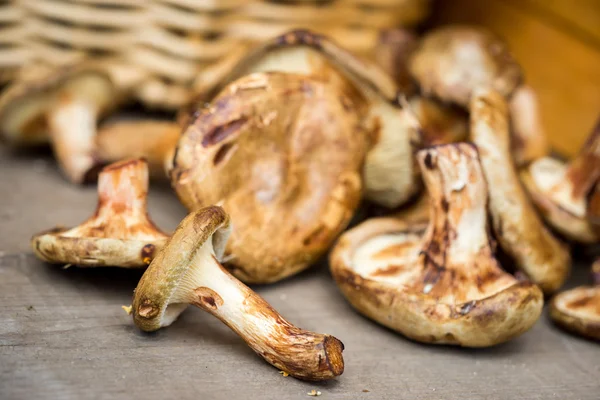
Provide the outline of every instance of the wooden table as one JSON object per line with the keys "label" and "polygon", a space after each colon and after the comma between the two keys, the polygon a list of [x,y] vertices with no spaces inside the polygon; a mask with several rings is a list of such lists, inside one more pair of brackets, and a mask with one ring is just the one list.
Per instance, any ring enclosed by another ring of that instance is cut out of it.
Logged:
{"label": "wooden table", "polygon": [[[254,354],[240,339],[217,320],[197,309],[189,309],[171,327],[152,334],[140,333],[120,305],[128,305],[141,272],[116,269],[64,269],[39,262],[30,253],[28,240],[33,233],[60,224],[68,226],[79,223],[94,211],[95,188],[76,188],[63,180],[48,155],[10,155],[0,148],[0,368],[0,399],[306,399],[309,391],[316,389],[322,393],[320,399],[544,399],[600,400],[600,345],[566,334],[552,326],[545,314],[531,331],[512,342],[492,348],[476,350],[414,343],[358,315],[344,300],[323,265],[273,286],[256,287],[257,291],[289,320],[303,328],[334,334],[345,343],[346,372],[336,381],[317,384],[284,377]],[[152,185],[150,197],[150,213],[163,229],[173,229],[185,213],[167,186]],[[580,265],[570,286],[585,279],[585,269]]]}

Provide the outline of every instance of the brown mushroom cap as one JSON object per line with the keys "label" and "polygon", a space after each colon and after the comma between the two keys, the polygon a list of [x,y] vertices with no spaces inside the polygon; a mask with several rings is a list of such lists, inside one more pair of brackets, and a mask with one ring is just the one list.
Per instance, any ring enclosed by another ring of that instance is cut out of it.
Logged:
{"label": "brown mushroom cap", "polygon": [[146,210],[146,199],[148,187],[148,165],[142,160],[127,160],[105,167],[100,173],[98,181],[99,202],[95,214],[81,225],[70,229],[59,228],[37,234],[32,239],[32,247],[36,256],[42,260],[51,263],[72,264],[87,267],[114,266],[133,268],[134,267],[146,267],[160,248],[165,244],[168,235],[159,230],[150,219]]}
{"label": "brown mushroom cap", "polygon": [[594,131],[589,137],[577,157],[567,164],[559,160],[548,157],[542,158],[533,162],[521,173],[521,177],[534,203],[542,213],[545,219],[553,228],[570,239],[578,242],[593,243],[600,241],[600,234],[594,221],[593,214],[597,188],[600,184],[600,121]]}
{"label": "brown mushroom cap", "polygon": [[172,184],[183,204],[191,210],[211,204],[221,204],[236,223],[227,248],[228,264],[237,277],[247,282],[262,283],[277,281],[308,267],[328,249],[337,235],[345,228],[358,205],[361,195],[360,172],[368,146],[366,135],[362,134],[359,118],[361,103],[355,92],[344,92],[317,79],[295,74],[270,73],[249,75],[231,84],[206,107],[183,134],[178,145],[171,173]]}
{"label": "brown mushroom cap", "polygon": [[146,331],[153,331],[171,324],[189,304],[193,304],[218,318],[235,332],[259,355],[271,364],[297,378],[311,380],[322,380],[331,379],[341,374],[344,368],[342,353],[343,344],[333,336],[305,331],[291,324],[280,315],[262,298],[227,272],[218,261],[223,252],[230,228],[228,215],[219,206],[211,206],[191,213],[181,223],[162,251],[158,254],[142,277],[135,291],[132,309],[134,324]]}
{"label": "brown mushroom cap", "polygon": [[363,171],[366,197],[381,205],[392,208],[400,205],[409,199],[419,190],[418,178],[414,164],[414,152],[421,142],[418,123],[400,108],[398,99],[399,89],[392,79],[377,65],[367,60],[360,58],[341,48],[323,36],[304,30],[295,30],[264,43],[251,51],[217,81],[204,89],[206,93],[202,97],[203,102],[209,100],[227,85],[243,76],[258,72],[280,72],[300,74],[346,87],[350,84],[364,96],[368,105],[361,117],[366,132],[374,143],[367,156]]}
{"label": "brown mushroom cap", "polygon": [[502,270],[493,253],[487,226],[487,190],[476,148],[467,144],[439,146],[423,150],[417,156],[431,201],[431,220],[430,224],[408,223],[392,218],[372,219],[345,233],[332,252],[330,260],[332,274],[344,295],[358,311],[412,339],[428,343],[453,344],[470,347],[483,347],[498,344],[520,335],[531,327],[539,317],[543,306],[543,295],[537,286],[528,282],[521,282]]}
{"label": "brown mushroom cap", "polygon": [[477,89],[471,103],[471,137],[473,142],[479,149],[481,161],[489,190],[489,206],[495,235],[502,249],[513,258],[517,268],[521,270],[546,293],[552,293],[560,288],[569,274],[571,263],[568,248],[556,238],[552,234],[544,225],[530,201],[522,186],[510,152],[510,137],[508,125],[508,113],[506,100],[501,94],[490,89]]}
{"label": "brown mushroom cap", "polygon": [[506,44],[490,32],[480,28],[465,26],[448,26],[436,29],[425,35],[418,47],[413,53],[409,63],[409,70],[420,86],[423,93],[427,95],[432,94],[444,101],[456,103],[468,109],[472,93],[477,87],[491,87],[504,96],[509,97],[522,80],[522,74],[521,69],[508,50]]}
{"label": "brown mushroom cap", "polygon": [[129,158],[144,158],[148,164],[152,177],[164,177],[170,168],[175,148],[180,137],[181,127],[174,122],[159,120],[133,120],[131,121],[120,121],[101,127],[96,137],[95,153],[96,157],[103,162],[110,163]]}
{"label": "brown mushroom cap", "polygon": [[79,183],[86,180],[86,175],[97,164],[93,158],[93,140],[97,118],[115,103],[114,95],[116,90],[108,74],[101,69],[87,65],[76,67],[17,82],[8,88],[0,97],[0,131],[5,140],[16,145],[33,144],[50,141],[62,169],[71,181]]}

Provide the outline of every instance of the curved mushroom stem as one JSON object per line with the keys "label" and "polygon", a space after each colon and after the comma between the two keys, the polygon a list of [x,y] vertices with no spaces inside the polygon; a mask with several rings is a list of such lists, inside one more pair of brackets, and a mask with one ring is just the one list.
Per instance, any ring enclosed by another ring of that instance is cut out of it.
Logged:
{"label": "curved mushroom stem", "polygon": [[431,265],[446,268],[455,264],[474,263],[472,258],[485,252],[487,260],[492,260],[487,223],[487,191],[476,148],[471,145],[462,144],[454,145],[440,146],[431,151],[423,150],[418,156],[426,187],[431,199],[430,224],[425,234],[423,248],[427,250],[425,254]]}
{"label": "curved mushroom stem", "polygon": [[88,175],[96,164],[93,155],[93,148],[97,119],[99,110],[92,101],[70,95],[64,95],[48,113],[47,118],[50,129],[50,133],[52,140],[53,150],[62,170],[73,183],[83,183],[94,178]]}
{"label": "curved mushroom stem", "polygon": [[342,351],[344,347],[341,341],[329,335],[315,333],[298,328],[287,321],[261,297],[226,271],[213,255],[211,246],[210,252],[206,250],[197,256],[203,260],[196,259],[191,262],[204,263],[201,279],[194,282],[197,286],[193,291],[190,303],[203,309],[221,320],[242,338],[250,348],[272,365],[300,379],[313,380],[330,379],[343,373]]}
{"label": "curved mushroom stem", "polygon": [[517,166],[522,166],[527,164],[532,161],[545,156],[549,153],[549,145],[546,136],[540,113],[538,100],[535,92],[532,87],[525,85],[521,85],[515,92],[512,97],[509,104],[509,110],[511,117],[512,138],[511,145],[511,150]]}

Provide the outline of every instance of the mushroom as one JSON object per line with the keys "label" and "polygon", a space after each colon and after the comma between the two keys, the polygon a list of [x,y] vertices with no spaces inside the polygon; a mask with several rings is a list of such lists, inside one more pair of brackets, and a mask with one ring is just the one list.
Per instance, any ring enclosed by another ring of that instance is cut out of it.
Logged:
{"label": "mushroom", "polygon": [[20,145],[50,141],[61,168],[71,182],[82,183],[95,178],[97,163],[93,156],[93,145],[97,119],[115,103],[116,89],[109,76],[103,69],[84,65],[72,68],[57,71],[33,79],[18,81],[5,90],[0,99],[0,130],[5,140],[15,145]]}
{"label": "mushroom", "polygon": [[428,193],[424,193],[413,202],[391,214],[391,216],[400,220],[408,224],[420,224],[429,222],[430,214],[430,197]]}
{"label": "mushroom", "polygon": [[548,155],[549,153],[549,145],[541,119],[538,100],[535,91],[529,85],[522,85],[516,89],[509,102],[509,108],[511,127],[511,152],[516,165],[520,167],[524,166],[535,160]]}
{"label": "mushroom", "polygon": [[600,340],[600,260],[596,260],[592,267],[592,271],[594,279],[594,286],[582,286],[569,290],[563,292],[555,296],[550,303],[550,316],[555,323],[565,329],[581,336],[597,340]]}
{"label": "mushroom", "polygon": [[467,109],[473,92],[477,87],[491,87],[508,98],[522,81],[522,74],[521,69],[509,51],[505,43],[490,32],[483,29],[467,26],[446,26],[434,30],[425,35],[414,52],[409,62],[409,72],[418,83],[424,95],[433,95],[446,102],[453,102]]}
{"label": "mushroom", "polygon": [[175,148],[181,132],[181,127],[175,122],[156,120],[133,120],[131,121],[119,121],[103,127],[99,130],[96,139],[95,157],[103,162],[110,163],[129,158],[144,158],[148,163],[151,177],[164,177],[170,168]]}
{"label": "mushroom", "polygon": [[228,84],[241,77],[255,72],[282,72],[300,74],[326,81],[333,85],[346,87],[351,86],[352,90],[356,90],[366,104],[360,116],[366,132],[370,135],[373,145],[367,156],[363,171],[366,197],[379,204],[391,208],[397,207],[412,197],[420,188],[419,181],[415,169],[413,153],[421,144],[418,124],[410,113],[403,112],[399,102],[399,89],[392,79],[377,65],[367,60],[359,58],[341,48],[323,36],[304,30],[295,30],[287,33],[264,43],[251,51],[210,87],[206,86],[202,101],[208,101]]}
{"label": "mushroom", "polygon": [[594,130],[584,144],[577,157],[568,164],[550,157],[539,158],[522,171],[521,176],[523,182],[528,191],[533,202],[541,212],[546,221],[555,229],[569,239],[584,243],[594,243],[600,241],[600,233],[592,215],[595,202],[597,188],[600,184],[600,120]]}
{"label": "mushroom", "polygon": [[87,267],[116,266],[130,268],[147,266],[157,252],[166,242],[168,235],[159,230],[150,219],[146,210],[146,199],[148,187],[148,165],[142,160],[126,160],[106,167],[100,172],[98,182],[98,206],[93,216],[79,226],[69,229],[57,228],[35,235],[32,239],[32,247],[36,256],[42,260],[51,263],[72,264]]}
{"label": "mushroom", "polygon": [[230,229],[229,216],[219,206],[211,206],[191,213],[182,221],[164,248],[151,263],[135,290],[132,309],[134,323],[143,331],[154,331],[173,323],[189,304],[195,305],[218,318],[243,339],[250,348],[272,365],[297,378],[309,380],[322,380],[331,379],[343,373],[343,343],[333,336],[305,331],[291,324],[280,315],[261,297],[231,275],[219,262],[223,254]]}
{"label": "mushroom", "polygon": [[407,222],[394,218],[378,218],[369,220],[343,234],[330,256],[330,264],[333,277],[348,301],[360,312],[380,323],[412,339],[426,343],[453,344],[468,347],[487,347],[510,340],[531,328],[539,317],[543,306],[543,294],[534,283],[518,280],[503,270],[494,255],[493,243],[488,231],[487,192],[485,180],[475,146],[462,143],[432,147],[418,152],[417,157],[430,199],[430,223]]}
{"label": "mushroom", "polygon": [[243,77],[225,88],[210,104],[203,108],[182,135],[173,162],[171,182],[183,204],[191,211],[212,204],[220,204],[236,222],[227,250],[228,266],[235,276],[246,282],[259,283],[274,282],[305,269],[325,253],[336,237],[348,224],[360,201],[362,187],[360,173],[368,146],[367,135],[363,134],[359,117],[363,103],[354,91],[345,91],[313,77],[282,73],[257,73]]}
{"label": "mushroom", "polygon": [[412,94],[415,88],[414,82],[408,70],[408,61],[418,42],[417,35],[411,30],[404,28],[394,28],[380,31],[378,43],[374,51],[374,58],[379,66],[393,78],[398,85],[401,91],[406,94]]}
{"label": "mushroom", "polygon": [[458,142],[467,140],[469,132],[469,123],[468,114],[463,110],[440,102],[435,99],[419,96],[415,96],[409,100],[409,108],[413,113],[420,126],[420,130],[422,137],[422,141],[425,146]]}
{"label": "mushroom", "polygon": [[538,284],[545,293],[549,294],[561,287],[569,273],[571,261],[567,247],[554,237],[540,219],[520,183],[518,174],[511,158],[507,103],[502,95],[492,89],[476,89],[471,102],[471,133],[473,143],[477,145],[490,194],[489,204],[494,232],[501,247],[514,260],[515,266],[534,282]]}

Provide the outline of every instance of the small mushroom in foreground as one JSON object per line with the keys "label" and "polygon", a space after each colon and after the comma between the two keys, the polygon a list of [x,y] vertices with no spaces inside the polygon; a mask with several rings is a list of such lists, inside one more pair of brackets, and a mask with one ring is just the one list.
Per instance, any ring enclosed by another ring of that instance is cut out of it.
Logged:
{"label": "small mushroom in foreground", "polygon": [[259,72],[278,72],[298,74],[328,82],[331,86],[341,86],[355,92],[354,97],[360,97],[364,105],[358,112],[364,128],[363,133],[368,135],[372,145],[366,157],[363,169],[365,196],[376,203],[389,208],[397,207],[412,197],[420,188],[418,177],[414,161],[414,151],[419,148],[421,141],[418,123],[411,114],[404,111],[399,102],[399,89],[391,77],[386,74],[379,66],[367,60],[359,58],[321,35],[305,30],[294,30],[264,43],[251,51],[244,57],[210,89],[206,88],[207,92],[203,100],[212,100],[212,96],[240,77]]}
{"label": "small mushroom in foreground", "polygon": [[594,195],[600,183],[600,120],[583,146],[578,156],[567,164],[554,158],[546,157],[535,161],[531,164],[521,173],[521,177],[534,203],[538,208],[547,222],[555,229],[569,239],[584,243],[594,243],[600,241],[600,233],[597,226],[589,216],[589,209],[594,207]]}
{"label": "small mushroom in foreground", "polygon": [[430,200],[431,219],[429,223],[409,223],[393,218],[371,219],[343,234],[330,257],[331,272],[343,294],[358,311],[414,340],[428,343],[453,344],[468,347],[487,347],[510,340],[531,328],[539,317],[543,306],[543,294],[537,286],[530,282],[521,282],[501,269],[499,262],[495,258],[488,231],[487,194],[486,183],[475,147],[467,143],[434,147],[420,151],[417,156]]}
{"label": "small mushroom in foreground", "polygon": [[361,170],[368,147],[367,135],[362,134],[358,110],[363,104],[351,95],[318,79],[295,74],[277,73],[258,73],[245,76],[229,85],[208,105],[202,109],[194,121],[183,133],[178,145],[171,172],[171,183],[181,201],[190,211],[213,204],[219,204],[230,214],[235,224],[227,249],[227,266],[237,278],[250,283],[268,283],[277,281],[307,268],[327,251],[337,236],[346,227],[357,208],[361,197]]}
{"label": "small mushroom in foreground", "polygon": [[82,224],[71,229],[55,229],[35,235],[32,239],[32,247],[36,256],[42,260],[51,263],[72,264],[87,267],[114,266],[131,268],[138,267],[146,267],[166,242],[168,235],[159,230],[149,218],[146,208],[146,199],[148,187],[148,165],[142,160],[127,160],[105,167],[100,173],[98,181],[98,191],[99,199],[97,209],[93,216]]}
{"label": "small mushroom in foreground", "polygon": [[130,158],[143,158],[147,161],[152,177],[165,177],[167,172],[170,168],[175,148],[181,132],[181,127],[175,122],[156,120],[135,120],[133,121],[119,121],[100,128],[96,137],[96,148],[95,152],[96,158],[106,163],[111,163]]}
{"label": "small mushroom in foreground", "polygon": [[485,29],[467,26],[448,26],[436,29],[425,35],[409,61],[409,70],[425,95],[432,94],[444,101],[455,103],[467,109],[473,92],[478,87],[491,87],[506,97],[510,96],[522,80],[521,68],[510,53],[505,43],[490,32]]}
{"label": "small mushroom in foreground", "polygon": [[218,318],[237,334],[259,355],[275,367],[297,378],[309,380],[327,380],[342,374],[344,366],[342,354],[343,344],[333,336],[314,333],[297,328],[282,317],[262,298],[227,272],[218,261],[223,255],[230,228],[229,217],[221,207],[211,206],[189,214],[181,223],[163,250],[158,254],[142,277],[134,293],[133,306],[133,318],[136,325],[144,331],[154,331],[171,324],[189,304],[195,305]]}
{"label": "small mushroom in foreground", "polygon": [[565,329],[581,336],[597,340],[600,340],[600,260],[596,260],[593,265],[592,270],[594,281],[594,286],[583,286],[568,290],[558,294],[553,298],[550,304],[550,315],[554,322]]}
{"label": "small mushroom in foreground", "polygon": [[490,89],[478,89],[474,94],[471,104],[471,129],[472,141],[479,148],[481,162],[488,185],[490,195],[489,206],[495,235],[504,252],[514,259],[515,266],[523,272],[547,294],[553,293],[561,287],[569,274],[571,263],[568,248],[556,238],[552,234],[544,225],[530,201],[522,186],[510,152],[510,137],[508,123],[508,112],[506,100],[501,94]]}
{"label": "small mushroom in foreground", "polygon": [[100,116],[114,105],[116,89],[107,73],[99,68],[83,65],[75,68],[63,70],[31,80],[17,82],[4,91],[0,99],[0,130],[5,140],[15,145],[50,141],[56,157],[64,174],[74,183],[82,183],[93,179],[98,165],[92,154],[97,121]]}

